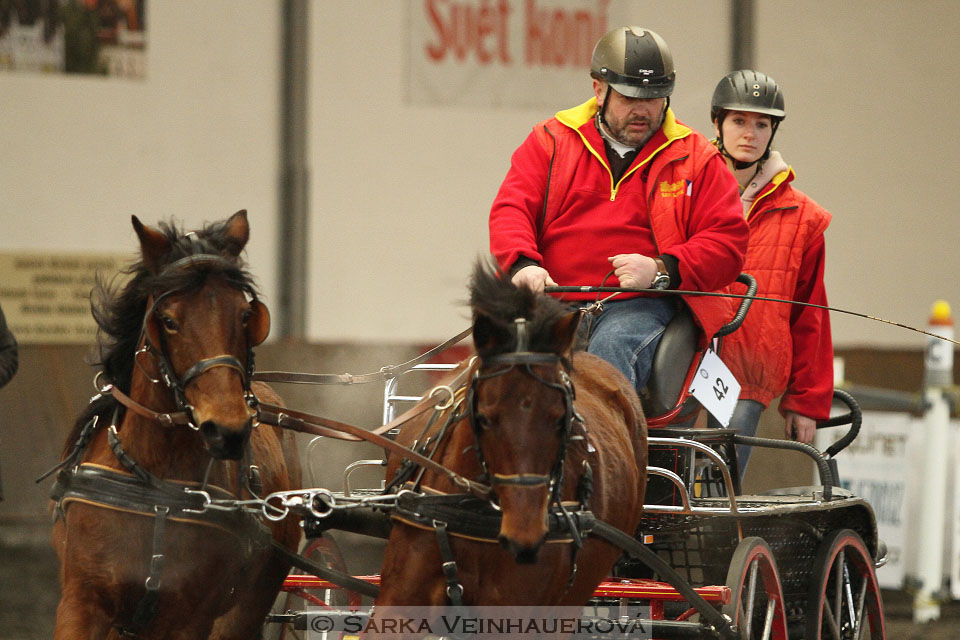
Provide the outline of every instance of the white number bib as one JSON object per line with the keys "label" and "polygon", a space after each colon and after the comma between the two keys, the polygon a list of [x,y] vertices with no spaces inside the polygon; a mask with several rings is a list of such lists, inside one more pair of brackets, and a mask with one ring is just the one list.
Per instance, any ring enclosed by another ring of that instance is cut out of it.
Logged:
{"label": "white number bib", "polygon": [[740,393],[740,384],[712,348],[707,350],[699,365],[689,391],[724,427],[728,426]]}

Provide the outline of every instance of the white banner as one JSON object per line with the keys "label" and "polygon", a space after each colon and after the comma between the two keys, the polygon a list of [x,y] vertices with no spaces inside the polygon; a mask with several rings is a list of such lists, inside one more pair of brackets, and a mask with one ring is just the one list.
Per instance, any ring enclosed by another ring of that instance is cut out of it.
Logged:
{"label": "white banner", "polygon": [[487,107],[547,107],[553,110],[575,106],[590,97],[589,65],[594,45],[611,27],[608,18],[610,0],[408,0],[407,101],[412,104]]}
{"label": "white banner", "polygon": [[[920,508],[924,466],[925,425],[923,420],[904,413],[868,412],[863,413],[863,423],[859,437],[837,456],[841,485],[869,502],[876,516],[879,536],[888,546],[888,563],[876,572],[881,587],[899,589],[903,587],[905,578],[916,576],[919,554],[924,552],[917,546],[917,532],[920,525]],[[953,577],[951,584],[956,584],[960,575],[960,544],[955,537],[960,535],[960,492],[954,491],[960,477],[956,472],[959,422],[952,421],[949,434],[948,488],[944,522],[944,574]],[[844,426],[818,431],[814,444],[821,452],[846,433]]]}

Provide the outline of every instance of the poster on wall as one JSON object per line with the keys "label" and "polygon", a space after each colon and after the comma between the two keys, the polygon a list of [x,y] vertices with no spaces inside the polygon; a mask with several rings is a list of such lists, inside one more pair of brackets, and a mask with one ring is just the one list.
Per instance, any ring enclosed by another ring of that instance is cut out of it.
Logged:
{"label": "poster on wall", "polygon": [[90,296],[98,275],[107,283],[120,276],[120,271],[129,262],[130,256],[125,254],[74,254],[31,252],[0,253],[0,302],[9,327],[20,344],[94,344],[97,327],[91,313]]}
{"label": "poster on wall", "polygon": [[594,45],[608,30],[610,0],[407,0],[407,66],[406,99],[409,104],[484,107],[547,107],[553,109],[559,104],[575,105],[583,101],[590,87],[588,71]]}
{"label": "poster on wall", "polygon": [[0,0],[0,71],[84,74],[140,79],[146,74],[146,0]]}

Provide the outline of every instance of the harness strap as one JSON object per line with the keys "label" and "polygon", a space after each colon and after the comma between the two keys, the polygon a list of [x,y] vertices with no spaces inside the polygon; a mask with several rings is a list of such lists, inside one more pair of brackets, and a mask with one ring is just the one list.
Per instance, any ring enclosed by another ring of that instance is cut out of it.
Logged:
{"label": "harness strap", "polygon": [[442,570],[447,584],[446,593],[451,605],[458,607],[463,606],[463,586],[459,581],[457,567],[447,532],[447,523],[440,521],[434,520],[433,524],[435,531],[442,562]]}
{"label": "harness strap", "polygon": [[494,487],[501,486],[536,487],[547,485],[551,482],[551,476],[548,474],[532,474],[528,473],[518,474],[503,474],[493,473],[491,476],[491,483]]}
{"label": "harness strap", "polygon": [[247,370],[236,356],[229,355],[221,355],[198,361],[185,372],[181,377],[181,383],[184,388],[195,378],[211,368],[218,367],[228,367],[234,369],[239,372],[244,388],[248,388]]}
{"label": "harness strap", "polygon": [[105,394],[109,394],[116,398],[120,404],[141,416],[154,420],[167,427],[180,426],[192,426],[192,421],[190,416],[186,411],[170,412],[163,413],[154,411],[138,403],[113,385],[109,385],[100,392]]}
{"label": "harness strap", "polygon": [[153,517],[158,504],[170,510],[169,519],[178,522],[186,522],[217,527],[223,531],[237,533],[244,528],[244,522],[249,516],[238,510],[204,509],[211,499],[236,500],[236,496],[224,489],[209,485],[202,491],[188,491],[190,485],[164,481],[168,486],[160,488],[145,483],[136,476],[114,469],[88,463],[84,463],[77,468],[61,472],[49,496],[64,510],[68,503],[76,501],[104,508]]}
{"label": "harness strap", "polygon": [[331,568],[322,566],[296,553],[292,552],[275,540],[271,540],[271,545],[274,552],[294,566],[309,573],[342,587],[368,597],[375,598],[380,594],[378,586],[343,573]]}
{"label": "harness strap", "polygon": [[135,636],[156,617],[156,604],[159,596],[158,591],[162,581],[161,577],[164,557],[163,550],[163,540],[166,522],[169,511],[169,507],[157,505],[153,508],[156,514],[151,559],[149,565],[148,575],[145,581],[146,592],[140,600],[134,613],[130,625],[119,629],[122,634]]}
{"label": "harness strap", "polygon": [[[457,486],[463,488],[479,498],[486,500],[493,492],[489,486],[468,479],[425,456],[378,434],[396,426],[397,420],[372,431],[337,421],[269,404],[261,403],[260,408],[261,412],[260,421],[311,435],[329,436],[336,432],[345,433],[355,437],[340,439],[365,440],[398,455],[403,459],[408,459],[441,475],[446,477]],[[420,406],[420,413],[433,407],[428,404]],[[405,422],[412,416],[403,417]]]}
{"label": "harness strap", "polygon": [[[503,515],[487,502],[479,500],[469,494],[418,494],[408,491],[400,491],[390,514],[390,519],[420,529],[432,529],[434,522],[447,522],[447,535],[480,542],[497,543]],[[572,523],[555,508],[548,513],[548,524],[547,543],[570,543],[575,539],[570,531],[571,527],[578,530],[581,537],[586,534],[579,520],[581,510],[571,513]],[[576,507],[572,503],[566,506]]]}
{"label": "harness strap", "polygon": [[59,463],[47,471],[35,480],[36,483],[43,481],[51,475],[65,468],[76,464],[89,443],[91,437],[96,430],[100,415],[95,415],[91,420],[87,422],[67,456]]}
{"label": "harness strap", "polygon": [[174,487],[167,487],[165,483],[138,464],[122,447],[122,443],[119,437],[114,420],[114,423],[109,426],[107,434],[109,445],[117,459],[125,468],[142,482],[152,487],[171,493],[178,495],[182,492]]}
{"label": "harness strap", "polygon": [[335,384],[346,385],[385,381],[395,378],[418,365],[423,363],[449,347],[459,342],[472,333],[472,326],[448,340],[411,360],[398,365],[386,366],[377,372],[358,375],[348,373],[340,374],[320,374],[274,371],[265,371],[254,373],[251,379],[266,382],[277,382],[311,384]]}

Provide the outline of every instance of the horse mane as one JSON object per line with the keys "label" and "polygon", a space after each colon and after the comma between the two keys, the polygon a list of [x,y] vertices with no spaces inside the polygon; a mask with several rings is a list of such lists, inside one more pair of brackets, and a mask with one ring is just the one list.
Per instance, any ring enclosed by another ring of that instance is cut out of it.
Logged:
{"label": "horse mane", "polygon": [[475,265],[470,282],[470,302],[474,324],[480,316],[484,316],[503,331],[498,332],[501,338],[491,348],[484,348],[482,356],[491,356],[516,350],[516,332],[511,328],[517,318],[526,318],[528,331],[528,350],[542,352],[557,352],[552,327],[571,312],[571,307],[547,295],[539,294],[527,287],[518,287],[511,282],[510,276],[490,261],[481,259]]}
{"label": "horse mane", "polygon": [[[174,290],[189,290],[202,286],[208,277],[216,275],[255,298],[258,290],[243,261],[237,255],[242,249],[227,233],[227,221],[207,223],[201,230],[187,234],[173,220],[159,223],[159,229],[169,241],[170,248],[160,264],[149,268],[143,259],[138,259],[109,280],[98,272],[90,298],[91,312],[98,326],[97,343],[91,365],[102,369],[104,379],[125,393],[129,392],[134,363],[134,355],[140,340],[148,301],[152,295]],[[97,415],[106,420],[117,404],[110,395],[94,397],[77,419],[65,444],[64,456],[68,453],[84,426]],[[164,271],[164,267],[188,256],[213,253],[226,259],[222,262],[209,262],[193,268]]]}

